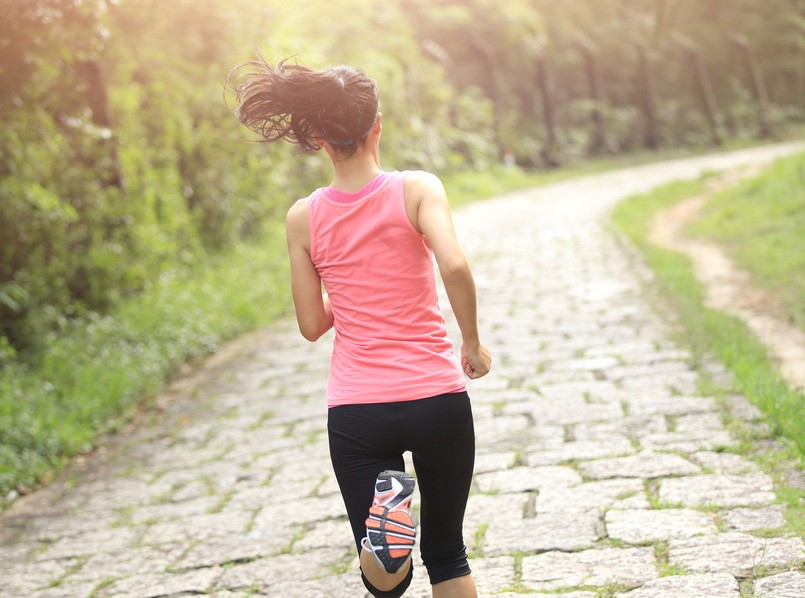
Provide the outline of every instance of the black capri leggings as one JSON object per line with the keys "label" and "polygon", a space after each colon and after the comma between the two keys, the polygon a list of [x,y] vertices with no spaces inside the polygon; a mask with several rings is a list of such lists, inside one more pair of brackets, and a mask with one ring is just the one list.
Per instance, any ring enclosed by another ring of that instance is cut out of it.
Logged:
{"label": "black capri leggings", "polygon": [[373,500],[376,477],[383,470],[404,470],[403,451],[411,451],[421,498],[419,540],[423,562],[428,572],[431,585],[470,573],[462,531],[463,519],[473,472],[475,441],[470,399],[466,391],[410,401],[338,406],[328,410],[328,428],[331,459],[355,538],[356,547],[360,553],[362,538],[366,535],[365,520]]}

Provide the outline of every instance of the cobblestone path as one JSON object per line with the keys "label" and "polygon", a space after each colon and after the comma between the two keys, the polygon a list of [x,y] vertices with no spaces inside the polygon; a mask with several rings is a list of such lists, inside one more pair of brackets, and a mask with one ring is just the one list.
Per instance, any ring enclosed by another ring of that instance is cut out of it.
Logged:
{"label": "cobblestone path", "polygon": [[[493,375],[471,384],[478,450],[474,489],[468,505],[466,539],[481,595],[646,598],[805,597],[803,540],[769,532],[784,525],[769,477],[750,461],[726,449],[734,445],[714,398],[699,396],[689,354],[668,340],[670,327],[646,302],[644,285],[652,279],[635,255],[608,229],[607,213],[618,199],[672,180],[772,159],[794,149],[789,145],[674,161],[581,178],[468,206],[455,214],[456,225],[476,273],[485,341],[495,354]],[[323,397],[330,343],[306,344],[290,321],[284,321],[233,342],[199,368],[175,383],[160,401],[164,410],[48,487],[15,503],[0,522],[0,596],[83,597],[232,596],[265,595],[281,598],[363,597],[350,532],[328,460]],[[424,569],[419,565],[408,597],[431,596]],[[758,415],[743,398],[732,398],[731,413],[752,422]]]}

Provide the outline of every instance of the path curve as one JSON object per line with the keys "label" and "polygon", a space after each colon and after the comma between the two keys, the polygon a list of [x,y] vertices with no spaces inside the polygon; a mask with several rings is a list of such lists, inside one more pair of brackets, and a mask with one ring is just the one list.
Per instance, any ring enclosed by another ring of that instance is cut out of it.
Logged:
{"label": "path curve", "polygon": [[693,238],[685,235],[685,226],[696,219],[714,194],[743,180],[758,175],[764,169],[752,164],[751,168],[728,172],[712,181],[703,194],[686,199],[659,213],[652,223],[649,238],[655,245],[688,255],[693,265],[695,275],[705,292],[705,303],[708,307],[734,315],[741,319],[766,347],[779,366],[781,375],[792,388],[805,390],[805,332],[791,323],[790,318],[785,315],[770,291],[752,285],[750,273],[738,267],[721,245],[702,238]]}
{"label": "path curve", "polygon": [[[770,160],[803,147],[787,144],[635,167],[567,181],[467,206],[455,214],[456,227],[476,272],[483,337],[495,354],[495,373],[471,384],[478,449],[474,483],[466,518],[466,538],[481,596],[513,597],[527,591],[567,598],[594,598],[599,591],[618,598],[741,597],[740,583],[757,598],[804,594],[803,540],[768,533],[784,524],[769,478],[747,459],[723,450],[734,445],[713,398],[699,396],[689,353],[669,341],[669,324],[650,309],[643,293],[652,276],[633,251],[613,235],[606,218],[617,200],[673,180]],[[155,597],[207,594],[218,598],[253,595],[298,598],[363,597],[349,528],[328,461],[323,397],[330,346],[325,342],[309,345],[300,339],[294,323],[286,320],[232,342],[197,370],[173,384],[160,401],[165,410],[38,492],[17,502],[0,520],[0,596]],[[407,597],[419,598],[431,595],[421,565]],[[754,420],[759,416],[740,396],[731,401],[733,416]],[[762,527],[765,538],[749,533]]]}

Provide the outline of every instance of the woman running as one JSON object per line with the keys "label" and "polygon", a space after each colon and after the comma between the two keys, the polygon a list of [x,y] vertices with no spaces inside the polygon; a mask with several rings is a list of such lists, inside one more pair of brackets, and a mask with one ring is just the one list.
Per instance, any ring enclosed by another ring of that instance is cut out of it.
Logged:
{"label": "woman running", "polygon": [[[421,554],[436,598],[469,598],[477,596],[463,541],[462,524],[474,466],[474,434],[471,407],[464,378],[479,379],[490,370],[491,356],[478,337],[474,278],[455,236],[444,187],[436,176],[422,171],[384,172],[378,156],[382,125],[376,82],[350,65],[317,71],[284,60],[274,67],[262,61],[247,63],[248,71],[236,86],[239,120],[269,141],[285,139],[308,151],[324,149],[335,167],[331,184],[296,202],[288,211],[286,225],[294,306],[300,331],[311,343],[335,327],[335,337],[327,388],[328,430],[331,459],[352,528],[364,584],[374,597],[401,597],[411,582],[413,570],[411,555],[416,533],[410,510],[415,478],[404,472],[403,452],[410,450],[420,490]],[[434,256],[462,335],[461,362],[456,358],[437,301]]]}

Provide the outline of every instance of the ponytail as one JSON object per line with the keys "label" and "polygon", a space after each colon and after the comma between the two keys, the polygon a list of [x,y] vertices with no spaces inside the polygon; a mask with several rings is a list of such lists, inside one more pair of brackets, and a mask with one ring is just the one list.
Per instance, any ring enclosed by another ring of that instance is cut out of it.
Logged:
{"label": "ponytail", "polygon": [[284,58],[274,67],[262,60],[244,63],[231,72],[247,70],[238,76],[239,80],[234,86],[238,107],[235,113],[240,122],[263,137],[268,143],[283,139],[298,144],[305,151],[319,150],[323,140],[343,152],[345,147],[351,147],[350,156],[366,137],[375,123],[378,109],[377,86],[374,81],[353,67],[344,65],[321,71],[315,71],[303,65],[290,63]]}

